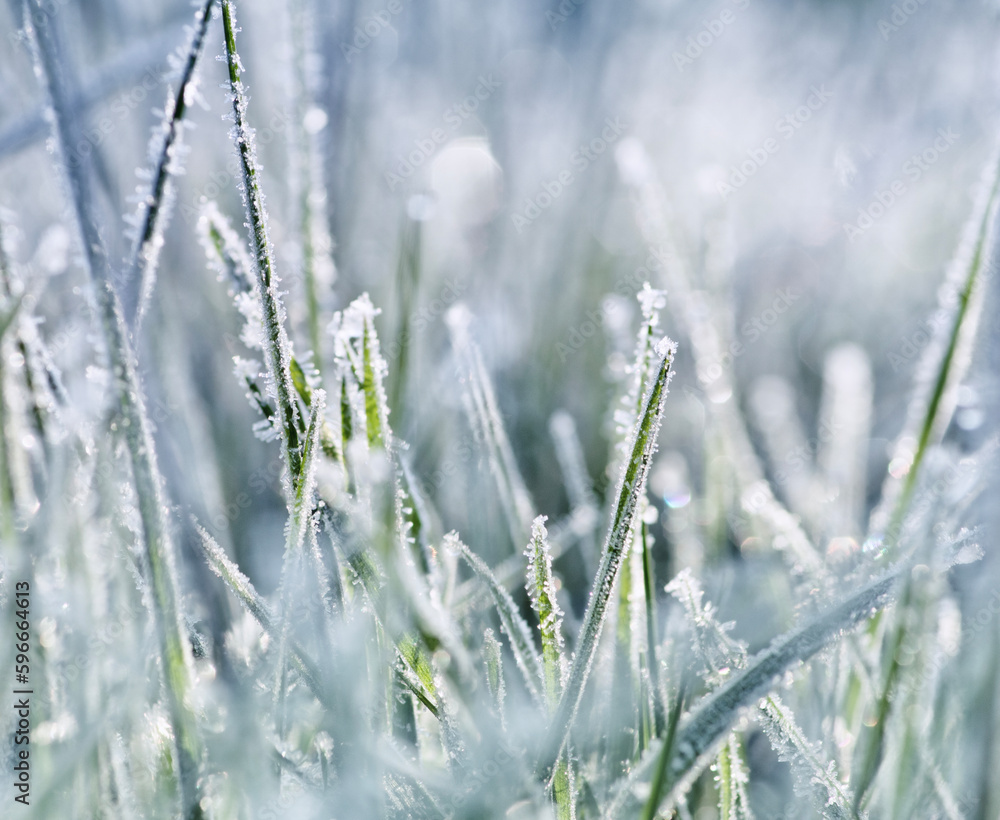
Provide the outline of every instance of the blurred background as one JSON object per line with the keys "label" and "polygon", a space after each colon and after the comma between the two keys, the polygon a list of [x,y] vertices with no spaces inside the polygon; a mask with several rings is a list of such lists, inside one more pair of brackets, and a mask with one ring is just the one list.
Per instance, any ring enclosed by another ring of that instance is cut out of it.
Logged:
{"label": "blurred background", "polygon": [[[876,411],[869,491],[876,494],[898,430],[929,314],[997,133],[998,11],[995,3],[780,2],[498,3],[487,7],[417,0],[318,3],[308,15],[306,74],[316,104],[305,116],[290,106],[297,68],[290,46],[294,6],[254,0],[240,4],[241,46],[280,273],[294,293],[298,262],[293,241],[296,191],[289,165],[297,115],[316,136],[337,280],[322,292],[327,308],[338,309],[365,290],[384,312],[378,321],[391,371],[400,332],[409,344],[406,382],[393,407],[393,427],[413,448],[413,457],[451,527],[465,528],[482,519],[463,482],[439,481],[442,463],[475,477],[479,467],[468,451],[443,314],[458,298],[469,305],[526,480],[540,510],[555,513],[566,505],[546,422],[562,407],[574,415],[598,491],[603,493],[616,353],[630,355],[639,283],[663,287],[618,161],[639,143],[647,153],[671,204],[678,242],[698,287],[726,297],[735,338],[747,347],[732,363],[742,388],[771,373],[795,384],[795,408],[810,435],[815,430],[824,355],[841,342],[858,343],[873,363]],[[265,443],[242,444],[254,414],[229,372],[240,321],[222,286],[206,268],[195,230],[202,203],[213,198],[238,226],[242,220],[222,63],[220,23],[213,21],[196,102],[155,300],[141,338],[144,377],[161,406],[159,432],[173,497],[216,517],[275,456]],[[128,211],[175,48],[184,46],[189,4],[52,0],[91,128],[78,151],[94,159],[111,225]],[[2,9],[6,44],[0,55],[0,203],[16,215],[17,257],[49,280],[40,305],[70,392],[97,402],[101,392],[83,379],[93,351],[79,290],[83,282],[28,47],[18,38],[13,2]],[[683,343],[663,447],[698,456],[703,395]],[[228,524],[247,557],[278,534],[284,514],[274,474]],[[418,222],[420,276],[403,299],[398,269]],[[192,450],[218,448],[221,474],[206,477],[182,468]],[[127,253],[119,232],[107,231],[113,259]],[[784,292],[788,309],[761,315]],[[306,318],[292,309],[301,340]]]}
{"label": "blurred background", "polygon": [[[663,330],[681,342],[653,488],[664,525],[655,531],[663,544],[684,541],[675,511],[702,495],[713,467],[705,410],[714,399],[747,406],[760,384],[785,391],[807,451],[783,456],[790,464],[811,460],[818,449],[824,362],[838,346],[856,344],[870,359],[875,402],[860,519],[847,534],[859,540],[889,464],[940,286],[996,140],[1000,111],[1000,5],[946,0],[783,2],[772,0],[457,3],[434,0],[305,3],[244,0],[239,3],[240,43],[279,270],[290,296],[290,322],[298,349],[310,349],[309,320],[300,300],[301,134],[310,136],[313,203],[326,221],[336,272],[326,270],[320,293],[324,311],[338,310],[367,290],[382,312],[377,322],[393,383],[391,425],[409,447],[418,478],[440,515],[440,530],[458,529],[491,564],[513,552],[487,470],[472,446],[445,319],[456,301],[468,305],[516,457],[537,510],[558,518],[570,509],[548,420],[561,409],[574,419],[595,491],[603,499],[616,479],[603,473],[613,438],[612,406],[633,348],[641,281],[669,290]],[[206,262],[196,229],[203,205],[213,199],[238,228],[243,222],[225,80],[220,22],[212,23],[157,286],[137,343],[161,460],[179,521],[192,511],[221,539],[264,592],[277,584],[284,521],[277,448],[248,435],[256,418],[232,372],[242,320]],[[96,356],[86,285],[40,90],[13,1],[0,8],[0,205],[8,211],[11,253],[41,293],[37,311],[76,413],[100,414],[107,392],[87,373]],[[186,1],[50,0],[90,131],[77,151],[94,162],[107,226],[124,226],[171,69],[170,53],[184,44],[193,9]],[[734,393],[711,397],[712,376],[699,380],[655,246],[641,228],[629,176],[638,165],[653,171],[667,199],[677,252],[687,261],[693,288],[720,306],[733,342]],[[978,445],[986,428],[975,379],[963,390],[949,440],[960,450]],[[740,545],[723,541],[709,597],[737,609],[728,568]],[[560,569],[578,617],[590,583],[583,568],[566,559]],[[778,629],[763,612],[739,628],[754,646]],[[129,252],[121,232],[109,228],[105,237],[115,260]],[[751,424],[754,445],[764,451],[760,426]]]}

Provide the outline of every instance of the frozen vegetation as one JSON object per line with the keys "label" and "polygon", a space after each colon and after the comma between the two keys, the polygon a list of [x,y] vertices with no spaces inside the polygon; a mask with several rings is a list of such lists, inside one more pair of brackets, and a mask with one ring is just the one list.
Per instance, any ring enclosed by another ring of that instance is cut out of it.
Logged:
{"label": "frozen vegetation", "polygon": [[204,0],[194,6],[13,0],[6,9],[0,116],[0,632],[0,815],[13,818],[585,819],[1000,818],[1000,587],[997,446],[1000,433],[1000,195],[998,11],[985,3],[958,11],[928,3],[719,3],[502,5]]}

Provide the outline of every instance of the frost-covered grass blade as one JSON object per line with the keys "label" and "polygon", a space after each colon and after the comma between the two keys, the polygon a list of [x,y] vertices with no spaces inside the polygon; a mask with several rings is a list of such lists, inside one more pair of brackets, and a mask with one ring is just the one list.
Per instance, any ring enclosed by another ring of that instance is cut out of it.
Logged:
{"label": "frost-covered grass blade", "polygon": [[624,466],[609,532],[603,549],[601,562],[582,624],[566,685],[539,760],[540,769],[546,773],[558,757],[565,744],[589,675],[605,620],[608,604],[627,544],[632,537],[653,454],[655,450],[676,347],[665,338],[655,346],[658,363],[633,434],[628,462]]}

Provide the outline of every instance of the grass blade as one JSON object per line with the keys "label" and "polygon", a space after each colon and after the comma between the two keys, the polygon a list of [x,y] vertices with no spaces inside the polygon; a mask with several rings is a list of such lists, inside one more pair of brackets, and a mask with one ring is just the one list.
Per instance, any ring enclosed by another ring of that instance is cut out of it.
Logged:
{"label": "grass blade", "polygon": [[478,441],[485,446],[490,469],[496,483],[514,547],[517,551],[528,542],[531,522],[534,518],[533,504],[517,465],[502,419],[493,389],[478,347],[470,337],[469,326],[472,316],[464,305],[457,305],[449,310],[446,319],[466,386],[463,392],[463,401],[469,421]]}
{"label": "grass blade", "polygon": [[315,527],[313,511],[317,464],[321,451],[319,440],[325,406],[326,393],[318,388],[312,393],[313,398],[305,440],[300,474],[295,482],[295,496],[286,533],[286,542],[281,574],[281,636],[278,645],[276,698],[279,704],[278,713],[283,714],[284,692],[285,655],[291,623],[290,613],[293,589],[299,584],[295,568],[304,569],[304,547],[307,531],[311,527]]}
{"label": "grass blade", "polygon": [[588,678],[605,620],[608,604],[626,547],[632,537],[656,443],[676,349],[673,343],[665,338],[655,347],[659,362],[644,402],[644,408],[633,435],[630,458],[625,466],[617,494],[614,515],[603,551],[601,566],[595,579],[566,685],[539,761],[539,767],[545,777],[565,745]]}
{"label": "grass blade", "polygon": [[456,532],[445,535],[444,548],[459,554],[486,585],[497,609],[503,629],[507,633],[515,660],[522,673],[529,692],[537,703],[544,704],[545,699],[543,695],[544,675],[542,661],[535,646],[529,626],[521,616],[511,596],[496,578],[488,566],[460,540]]}
{"label": "grass blade", "polygon": [[505,715],[504,710],[506,695],[506,688],[503,674],[502,655],[501,647],[492,629],[487,628],[484,632],[482,651],[486,672],[487,687],[496,706],[498,716],[503,724]]}
{"label": "grass blade", "polygon": [[332,258],[333,242],[327,227],[327,194],[325,186],[322,148],[320,136],[327,123],[326,113],[314,104],[318,93],[318,73],[312,69],[321,59],[314,46],[317,28],[313,4],[308,2],[294,2],[289,9],[293,49],[292,120],[289,159],[293,196],[297,200],[304,298],[306,303],[308,339],[313,352],[312,361],[317,370],[322,370],[324,356],[321,311],[325,294],[330,291],[337,277],[336,267]]}
{"label": "grass blade", "polygon": [[791,712],[775,694],[766,697],[761,703],[758,710],[761,723],[780,759],[791,762],[802,788],[812,793],[815,809],[821,816],[835,820],[850,818],[856,820],[859,816],[853,808],[854,799],[850,789],[840,782],[832,763],[826,765],[819,750],[808,740]]}
{"label": "grass blade", "polygon": [[[881,501],[872,515],[865,550],[877,550],[876,558],[893,556],[897,551],[926,453],[934,440],[943,435],[945,423],[954,409],[948,399],[948,391],[959,382],[968,366],[968,350],[981,312],[984,271],[996,255],[998,213],[1000,209],[1000,150],[996,150],[988,169],[977,211],[970,220],[965,238],[941,295],[941,307],[952,319],[945,336],[929,349],[920,365],[925,384],[919,386],[909,408],[907,426],[897,445],[895,461],[906,461],[901,479],[895,479],[892,470],[883,485]],[[863,805],[880,766],[886,722],[890,714],[892,691],[900,671],[898,651],[906,638],[907,628],[904,620],[895,626],[888,644],[883,685],[878,695],[875,709],[879,719],[860,747],[860,764],[856,786],[856,807]],[[903,607],[909,606],[912,586],[908,583],[903,593]],[[906,442],[915,441],[912,457],[906,450]],[[966,267],[961,267],[967,255]]]}
{"label": "grass blade", "polygon": [[242,173],[241,189],[251,235],[257,295],[260,301],[265,332],[263,343],[270,386],[275,395],[285,465],[289,474],[289,506],[291,506],[293,485],[300,471],[299,413],[294,398],[290,367],[291,351],[284,325],[284,310],[277,287],[278,283],[268,231],[267,218],[260,182],[253,135],[247,121],[247,100],[240,74],[242,66],[236,49],[235,38],[236,29],[234,8],[231,0],[222,0],[222,11],[230,89],[235,123],[234,136]]}
{"label": "grass blade", "polygon": [[[564,682],[566,668],[562,630],[562,612],[556,600],[556,590],[552,574],[552,555],[547,540],[544,516],[539,516],[533,521],[531,541],[524,552],[528,558],[527,590],[533,608],[538,616],[542,650],[542,659],[546,701],[550,714],[557,709]],[[559,820],[571,820],[575,815],[576,800],[574,778],[568,758],[568,753],[564,753],[557,765],[553,779],[552,792]]]}
{"label": "grass blade", "polygon": [[650,788],[650,792],[642,811],[641,820],[655,820],[662,795],[665,788],[671,785],[668,779],[668,764],[673,756],[678,727],[685,703],[686,685],[686,680],[682,679],[675,706],[670,715],[665,734],[660,750],[656,753],[655,764]]}
{"label": "grass blade", "polygon": [[[190,648],[181,626],[174,549],[164,513],[162,483],[134,357],[121,308],[113,288],[109,262],[97,222],[97,211],[87,164],[66,162],[69,186],[80,232],[89,276],[94,287],[105,344],[131,464],[142,524],[145,568],[151,583],[156,610],[151,614],[159,641],[159,649],[177,756],[176,762],[182,811],[188,817],[201,817],[199,789],[197,782],[202,746],[188,701],[190,686]],[[24,26],[30,34],[53,108],[56,137],[64,156],[68,157],[79,136],[79,127],[73,116],[65,78],[66,68],[60,57],[64,52],[58,44],[54,20],[39,0],[26,0]]]}
{"label": "grass blade", "polygon": [[720,798],[719,810],[720,820],[753,820],[754,815],[750,811],[746,785],[750,776],[743,761],[738,736],[734,732],[729,735],[727,742],[720,751],[717,763]]}
{"label": "grass blade", "polygon": [[531,541],[524,552],[528,559],[527,590],[531,604],[538,617],[542,649],[542,662],[546,701],[552,711],[557,706],[564,682],[565,668],[564,643],[562,633],[562,612],[556,600],[556,591],[552,573],[552,557],[546,537],[547,533],[544,524],[545,516],[538,516],[533,523]]}
{"label": "grass blade", "polygon": [[996,252],[998,211],[1000,207],[1000,149],[997,149],[986,171],[978,205],[967,226],[965,237],[941,292],[939,310],[951,320],[945,323],[945,332],[930,345],[919,367],[919,383],[908,411],[908,422],[897,444],[895,459],[899,468],[891,471],[902,477],[897,479],[890,472],[883,486],[881,500],[871,519],[869,539],[880,541],[879,556],[895,553],[909,507],[916,489],[921,466],[931,443],[942,435],[953,408],[948,393],[961,379],[968,366],[968,349],[981,313],[983,288],[981,282]]}
{"label": "grass blade", "polygon": [[[665,801],[673,801],[706,762],[704,758],[728,732],[736,721],[741,710],[767,693],[777,678],[793,665],[807,660],[893,600],[898,579],[910,568],[905,560],[866,584],[858,591],[847,596],[806,623],[775,639],[769,647],[750,659],[748,666],[702,700],[679,728],[675,751],[668,767],[668,774],[672,785],[656,810],[663,810]],[[627,816],[629,808],[635,801],[631,786],[648,778],[654,769],[655,760],[648,756],[633,771],[623,784],[611,807],[612,816]]]}
{"label": "grass blade", "polygon": [[[852,798],[836,777],[834,764],[823,761],[821,753],[808,742],[790,710],[774,696],[768,696],[758,706],[758,717],[772,746],[781,759],[792,762],[799,779],[814,798],[816,807],[821,813],[838,812],[837,817],[855,817],[850,808]],[[747,664],[746,645],[729,637],[730,625],[721,624],[715,616],[713,605],[703,603],[703,590],[689,570],[683,570],[666,588],[682,604],[691,631],[694,653],[704,664],[703,676],[710,685],[718,685],[735,669],[745,669]],[[720,754],[720,764],[732,767],[736,758],[724,749]],[[721,760],[725,753],[728,760]]]}
{"label": "grass blade", "polygon": [[159,152],[154,154],[149,189],[140,198],[137,212],[131,220],[135,228],[135,238],[127,269],[129,281],[137,285],[136,306],[126,313],[134,328],[140,322],[154,286],[158,257],[172,202],[170,177],[178,172],[183,122],[189,100],[196,94],[195,73],[202,51],[215,0],[206,0],[205,4],[195,12],[195,22],[177,90],[172,100],[168,98],[163,120],[158,127],[151,143],[151,152],[159,145]]}
{"label": "grass blade", "polygon": [[[249,579],[227,555],[207,531],[196,522],[193,522],[201,538],[201,546],[206,560],[213,572],[222,579],[244,607],[272,639],[281,641],[282,629],[267,603],[254,587]],[[290,639],[288,643],[289,656],[311,692],[323,704],[331,708],[327,692],[322,684],[319,667],[294,640]]]}

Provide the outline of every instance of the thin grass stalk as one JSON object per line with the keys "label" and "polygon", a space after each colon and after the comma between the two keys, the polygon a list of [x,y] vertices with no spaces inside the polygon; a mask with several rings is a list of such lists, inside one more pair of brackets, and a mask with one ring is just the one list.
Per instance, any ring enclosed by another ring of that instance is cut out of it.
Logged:
{"label": "thin grass stalk", "polygon": [[233,0],[222,0],[222,12],[230,90],[232,98],[235,129],[234,136],[242,170],[242,193],[250,230],[258,295],[261,301],[265,332],[264,345],[268,375],[275,391],[280,434],[285,464],[289,474],[288,501],[292,507],[295,486],[299,480],[301,458],[299,436],[299,410],[294,398],[290,366],[290,346],[283,323],[284,311],[278,290],[272,249],[268,234],[267,219],[252,133],[247,121],[247,100],[241,78],[242,65],[236,49],[235,39],[236,27]]}
{"label": "thin grass stalk", "polygon": [[398,414],[403,412],[404,408],[403,402],[409,369],[410,350],[412,339],[411,316],[416,304],[420,285],[422,238],[422,225],[420,221],[407,216],[404,220],[403,227],[400,233],[400,246],[396,274],[396,283],[399,315],[396,335],[398,352],[395,358],[389,389],[389,403],[392,410]]}
{"label": "thin grass stalk", "polygon": [[[403,668],[403,679],[416,697],[435,717],[439,717],[440,711],[434,700],[437,696],[437,689],[427,654],[411,634],[393,635],[394,650]],[[348,567],[370,601],[377,622],[383,629],[388,626],[389,611],[382,591],[381,572],[367,551],[359,549],[344,549]]]}
{"label": "thin grass stalk", "polygon": [[[612,688],[629,717],[631,725],[623,725],[614,731],[618,738],[610,744],[610,753],[615,756],[612,765],[627,768],[631,763],[637,749],[641,751],[645,746],[643,726],[649,716],[644,682],[642,643],[650,633],[647,618],[649,607],[644,593],[646,565],[650,559],[642,522],[648,503],[644,494],[640,497],[637,518],[639,522],[620,571],[616,628],[616,647]],[[659,323],[659,312],[665,305],[665,291],[651,289],[647,281],[637,296],[642,315],[628,387],[614,416],[618,434],[613,457],[616,463],[629,457],[630,435],[641,417],[645,397],[654,374],[656,330]]]}
{"label": "thin grass stalk", "polygon": [[[3,560],[6,565],[14,554],[16,542],[14,483],[9,460],[9,446],[6,433],[8,429],[7,417],[8,413],[5,384],[6,374],[4,366],[5,356],[0,355],[0,542],[4,543]],[[2,337],[0,337],[0,354],[2,354]]]}
{"label": "thin grass stalk", "polygon": [[661,796],[665,790],[672,786],[668,764],[673,756],[679,723],[684,710],[686,693],[686,678],[682,678],[680,687],[674,707],[670,714],[661,748],[657,754],[652,776],[649,795],[642,810],[641,820],[655,820],[661,800]]}
{"label": "thin grass stalk", "polygon": [[[255,589],[249,579],[225,553],[215,540],[198,522],[194,521],[194,525],[200,537],[202,550],[208,565],[235,595],[243,607],[272,639],[280,641],[282,633],[281,625],[262,596]],[[289,638],[286,649],[306,685],[320,703],[331,709],[335,708],[324,685],[319,667],[293,638]]]}
{"label": "thin grass stalk", "polygon": [[290,5],[291,36],[293,47],[293,126],[291,130],[292,149],[290,153],[292,178],[297,196],[304,294],[307,311],[307,334],[313,354],[312,363],[318,372],[322,372],[324,359],[320,288],[336,275],[330,252],[332,243],[326,229],[326,196],[322,182],[323,169],[315,132],[310,119],[316,94],[315,83],[308,69],[308,64],[319,60],[319,56],[313,46],[312,29],[315,24],[311,0],[294,0]]}
{"label": "thin grass stalk", "polygon": [[128,281],[136,282],[138,288],[137,301],[130,318],[134,327],[140,322],[153,290],[159,253],[163,235],[169,215],[170,195],[170,178],[176,171],[175,165],[178,161],[175,155],[180,145],[183,119],[187,110],[188,96],[194,89],[195,72],[203,50],[208,26],[212,18],[212,7],[216,0],[206,0],[205,4],[196,11],[194,27],[177,90],[172,101],[168,100],[163,125],[163,142],[154,166],[149,192],[141,198],[135,220],[136,234],[128,265]]}
{"label": "thin grass stalk", "polygon": [[[804,733],[796,723],[793,714],[774,696],[769,696],[758,704],[758,718],[770,742],[780,759],[790,761],[795,769],[799,782],[807,784],[806,789],[814,793],[816,806],[826,815],[828,806],[833,806],[837,817],[855,816],[849,808],[852,798],[831,772],[833,764],[828,764],[806,739]],[[728,627],[717,620],[710,604],[702,604],[703,591],[688,569],[684,570],[666,588],[682,603],[691,630],[695,653],[706,666],[704,677],[710,685],[723,681],[732,669],[744,669],[747,665],[746,646],[728,636]],[[822,791],[814,786],[823,786]]]}
{"label": "thin grass stalk", "polygon": [[605,766],[612,768],[616,776],[628,770],[635,756],[637,731],[641,722],[639,715],[640,705],[636,695],[638,671],[633,664],[634,657],[633,648],[635,643],[632,600],[634,589],[633,572],[635,545],[634,538],[629,544],[623,557],[617,580],[617,601],[613,615],[609,613],[614,625],[613,660],[609,695],[614,697],[614,708],[607,712],[609,724],[606,730],[606,741]]}
{"label": "thin grass stalk", "polygon": [[[951,408],[946,408],[945,399],[950,388],[957,383],[968,366],[967,357],[962,354],[979,319],[983,290],[980,284],[986,267],[995,259],[997,243],[997,216],[1000,209],[1000,149],[996,149],[990,163],[978,214],[974,215],[967,231],[972,230],[969,257],[964,277],[959,269],[951,276],[958,281],[945,283],[941,306],[948,311],[952,300],[957,303],[952,310],[952,322],[944,342],[944,352],[939,354],[932,345],[920,367],[925,370],[933,366],[933,357],[940,355],[940,361],[934,370],[929,390],[917,390],[909,409],[909,420],[916,425],[917,443],[901,485],[888,476],[882,491],[882,501],[872,517],[872,526],[877,530],[887,517],[884,532],[872,533],[884,539],[879,555],[886,555],[895,552],[918,481],[921,466],[932,441],[944,433],[945,409],[950,417]],[[956,262],[961,263],[961,249]]]}
{"label": "thin grass stalk", "polygon": [[[30,321],[18,321],[16,347],[24,363],[24,382],[31,399],[31,412],[34,425],[47,455],[51,455],[51,437],[50,416],[57,397],[65,399],[61,392],[61,384],[35,328]],[[5,244],[8,230],[5,221],[0,217],[0,291],[6,299],[24,299],[29,296],[34,296],[16,274]],[[20,320],[21,315],[12,313],[10,318]]]}
{"label": "thin grass stalk", "polygon": [[648,530],[644,520],[639,527],[643,544],[643,577],[646,630],[646,651],[645,656],[649,679],[650,697],[652,701],[653,717],[653,736],[661,736],[664,730],[666,717],[661,696],[657,628],[655,570],[651,552],[653,539]]}
{"label": "thin grass stalk", "polygon": [[[967,345],[978,321],[982,300],[982,271],[995,259],[997,244],[997,222],[1000,211],[1000,149],[990,161],[987,191],[980,205],[980,212],[970,224],[974,230],[967,269],[953,296],[957,301],[941,358],[928,393],[918,391],[910,407],[909,418],[918,420],[919,436],[912,459],[901,485],[892,482],[891,477],[886,481],[880,506],[872,516],[872,525],[877,528],[885,518],[885,509],[892,509],[883,532],[878,557],[895,554],[918,483],[922,464],[934,437],[943,434],[946,393],[961,377],[968,363],[960,350]],[[876,702],[876,722],[859,751],[860,759],[855,796],[855,809],[866,805],[871,796],[870,790],[881,763],[886,722],[892,707],[892,692],[901,673],[899,651],[907,637],[907,625],[902,618],[889,638],[887,650],[883,656],[888,658],[888,666]],[[912,582],[907,582],[902,595],[901,607],[905,612],[913,596]],[[929,358],[923,364],[926,368],[933,360]]]}
{"label": "thin grass stalk", "polygon": [[851,790],[840,781],[806,737],[789,710],[776,695],[772,694],[762,700],[758,707],[758,714],[773,746],[779,753],[779,758],[790,761],[796,769],[801,782],[805,784],[814,792],[814,805],[826,818],[858,820],[860,816],[853,806],[854,798]]}
{"label": "thin grass stalk", "polygon": [[485,445],[489,465],[496,484],[514,548],[519,550],[530,538],[530,523],[534,518],[533,504],[517,464],[497,403],[494,390],[477,345],[470,337],[469,326],[472,317],[465,305],[457,305],[449,310],[446,318],[466,388],[463,392],[463,402],[469,421],[478,441]]}
{"label": "thin grass stalk", "polygon": [[576,650],[559,707],[549,728],[538,764],[539,771],[547,781],[552,766],[565,746],[588,679],[606,617],[608,602],[614,587],[626,548],[632,537],[652,458],[655,450],[676,349],[673,343],[664,338],[657,346],[656,353],[659,361],[633,435],[630,457],[624,468],[617,494],[613,517],[603,551],[601,565],[595,580],[580,631]]}
{"label": "thin grass stalk", "polygon": [[[547,533],[544,525],[545,517],[540,515],[533,521],[531,541],[525,551],[528,560],[527,589],[532,606],[538,617],[542,649],[542,657],[546,704],[550,715],[557,709],[565,678],[565,658],[562,625],[563,614],[556,599],[556,591],[552,570],[552,556],[547,540]],[[574,820],[576,799],[574,779],[568,748],[557,763],[553,779],[552,789],[558,820]]]}
{"label": "thin grass stalk", "polygon": [[573,417],[567,412],[560,410],[552,414],[549,421],[549,429],[570,503],[570,528],[577,538],[585,572],[589,575],[596,571],[597,548],[595,538],[595,532],[599,521],[598,505]]}
{"label": "thin grass stalk", "polygon": [[522,674],[529,693],[536,702],[541,705],[545,702],[543,693],[544,679],[543,664],[531,635],[531,631],[521,615],[508,592],[500,583],[486,564],[461,541],[455,532],[445,536],[444,548],[458,553],[481,579],[485,583],[496,606],[502,627],[507,634],[516,663]]}
{"label": "thin grass stalk", "polygon": [[[165,517],[162,484],[138,375],[123,315],[111,282],[110,266],[97,223],[97,211],[86,166],[67,162],[68,180],[90,278],[94,289],[122,427],[131,463],[143,532],[144,558],[156,607],[151,616],[158,636],[169,714],[174,735],[180,806],[185,817],[201,817],[198,766],[202,751],[195,718],[187,702],[190,685],[190,650],[180,622],[174,549]],[[59,45],[52,21],[41,0],[24,0],[25,28],[29,31],[54,112],[55,135],[65,157],[69,156],[79,128],[71,111]]]}
{"label": "thin grass stalk", "polygon": [[3,247],[3,226],[0,224],[0,280],[2,280],[5,302],[3,306],[4,314],[0,319],[0,539],[12,553],[16,540],[14,481],[10,461],[10,450],[7,432],[10,428],[7,417],[9,412],[5,384],[7,377],[5,365],[7,357],[4,351],[6,333],[14,323],[20,302],[15,301],[10,284],[9,260]]}
{"label": "thin grass stalk", "polygon": [[285,549],[281,579],[281,637],[278,647],[276,697],[279,715],[283,712],[285,692],[284,680],[286,647],[291,624],[290,612],[292,599],[293,587],[299,580],[294,569],[304,567],[304,546],[308,529],[316,527],[313,515],[313,498],[315,491],[317,463],[321,453],[320,434],[326,403],[326,394],[322,389],[313,390],[309,422],[304,443],[300,479],[296,482],[294,503],[287,528]]}
{"label": "thin grass stalk", "polygon": [[720,796],[719,805],[720,820],[753,820],[753,815],[750,810],[746,786],[748,774],[740,752],[740,746],[737,734],[732,732],[720,751],[717,760],[718,779]]}

